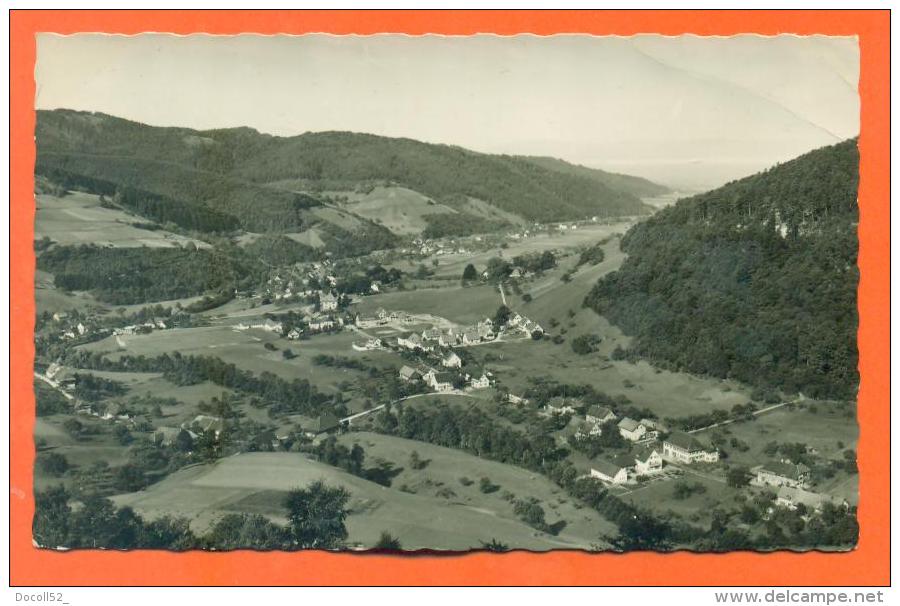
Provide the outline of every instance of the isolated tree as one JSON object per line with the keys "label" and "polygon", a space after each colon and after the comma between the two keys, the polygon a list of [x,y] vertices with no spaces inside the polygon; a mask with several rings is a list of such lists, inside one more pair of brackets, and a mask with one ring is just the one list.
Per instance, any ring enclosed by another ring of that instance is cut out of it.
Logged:
{"label": "isolated tree", "polygon": [[510,309],[505,305],[501,305],[494,314],[493,321],[495,327],[500,327],[505,326],[508,321],[510,317],[511,313]]}
{"label": "isolated tree", "polygon": [[462,281],[465,282],[474,281],[478,279],[478,274],[476,269],[474,265],[470,263],[466,265],[462,275]]}
{"label": "isolated tree", "polygon": [[285,504],[287,510],[291,537],[295,545],[302,549],[338,549],[348,535],[345,523],[348,512],[346,508],[350,495],[343,487],[330,487],[317,480],[306,488],[291,490],[286,497]]}
{"label": "isolated tree", "polygon": [[365,458],[365,450],[358,444],[354,444],[349,453],[349,471],[358,476],[363,470]]}
{"label": "isolated tree", "polygon": [[726,473],[726,479],[727,485],[733,488],[740,488],[748,484],[752,476],[747,468],[739,466],[735,466],[728,469]]}
{"label": "isolated tree", "polygon": [[389,533],[383,530],[378,540],[373,547],[379,550],[402,551],[402,548],[400,540]]}

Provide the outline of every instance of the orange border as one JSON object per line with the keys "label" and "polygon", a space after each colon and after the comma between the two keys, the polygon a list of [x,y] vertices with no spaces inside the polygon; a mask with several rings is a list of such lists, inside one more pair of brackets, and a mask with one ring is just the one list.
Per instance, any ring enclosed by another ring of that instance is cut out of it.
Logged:
{"label": "orange border", "polygon": [[[889,11],[150,11],[15,11],[11,11],[11,176],[11,357],[10,379],[11,389],[11,534],[10,581],[12,585],[671,585],[888,585],[890,537],[889,286],[890,276]],[[452,557],[401,557],[320,553],[250,553],[84,552],[56,553],[33,548],[31,541],[34,397],[32,392],[33,330],[33,238],[34,88],[35,32],[73,33],[85,31],[133,34],[145,31],[231,34],[249,32],[268,34],[317,32],[371,34],[388,32],[456,34],[577,33],[630,35],[640,33],[723,35],[745,33],[858,35],[860,40],[862,117],[861,134],[859,336],[861,383],[859,396],[860,538],[858,549],[846,554],[734,553],[721,555],[669,554],[587,554],[578,552],[481,554]]]}

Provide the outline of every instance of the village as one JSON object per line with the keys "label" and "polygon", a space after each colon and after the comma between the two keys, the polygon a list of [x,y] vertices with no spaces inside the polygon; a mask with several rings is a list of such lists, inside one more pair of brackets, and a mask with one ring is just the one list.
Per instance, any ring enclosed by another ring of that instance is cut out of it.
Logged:
{"label": "village", "polygon": [[[233,290],[177,301],[113,309],[91,306],[44,311],[38,316],[36,342],[44,358],[35,368],[35,380],[62,395],[81,430],[61,418],[52,421],[81,442],[111,438],[116,448],[146,440],[156,449],[196,463],[257,452],[298,453],[315,458],[330,444],[361,440],[379,445],[398,409],[439,413],[461,408],[481,411],[493,424],[550,440],[583,481],[633,506],[703,524],[715,510],[737,503],[760,501],[762,522],[787,511],[807,519],[824,511],[852,511],[855,504],[848,496],[856,460],[836,458],[846,447],[821,453],[784,443],[764,452],[758,445],[769,430],[768,417],[792,416],[816,406],[803,400],[752,401],[746,388],[683,376],[671,377],[618,356],[627,340],[610,328],[598,335],[590,312],[579,308],[591,283],[622,261],[614,229],[590,220],[522,228],[500,234],[412,240],[409,247],[348,259],[327,258],[268,267],[255,282]],[[271,385],[280,381],[279,393],[301,380],[324,392],[315,406],[300,406],[287,396],[267,400],[206,382],[196,387],[172,385],[166,377],[115,366],[120,358],[148,364],[183,347],[186,355],[219,358]],[[565,394],[586,379],[602,391],[625,392],[614,397]],[[562,395],[545,396],[535,380],[559,382]],[[102,373],[78,361],[107,356]],[[393,450],[389,462],[400,469],[404,456]],[[671,401],[667,380],[683,386]],[[439,487],[433,496],[443,503],[451,492]],[[165,397],[156,401],[149,395],[161,389]],[[711,388],[721,404],[706,400]],[[133,374],[132,384],[116,385]]]}

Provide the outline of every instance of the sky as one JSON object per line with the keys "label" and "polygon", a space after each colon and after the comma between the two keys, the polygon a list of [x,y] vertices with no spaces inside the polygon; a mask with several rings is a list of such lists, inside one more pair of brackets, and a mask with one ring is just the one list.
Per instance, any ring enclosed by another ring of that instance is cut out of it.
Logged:
{"label": "sky", "polygon": [[39,34],[37,41],[36,108],[98,111],[157,126],[180,126],[201,129],[249,126],[262,132],[285,136],[325,130],[355,131],[457,145],[482,152],[554,156],[581,165],[643,176],[684,191],[708,189],[859,133],[858,43],[854,37],[741,36],[715,37],[642,35],[633,37],[479,35],[459,37],[388,35],[366,36],[231,36],[144,34],[136,36]]}

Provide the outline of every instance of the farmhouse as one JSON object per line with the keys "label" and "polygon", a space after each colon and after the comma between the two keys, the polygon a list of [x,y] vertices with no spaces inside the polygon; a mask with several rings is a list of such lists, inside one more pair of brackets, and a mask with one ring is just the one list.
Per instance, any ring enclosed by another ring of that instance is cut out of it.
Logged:
{"label": "farmhouse", "polygon": [[299,339],[301,335],[300,331],[296,328],[294,328],[287,334],[287,338],[290,340],[295,340]]}
{"label": "farmhouse", "polygon": [[219,417],[206,415],[199,415],[193,419],[188,426],[181,426],[185,429],[193,429],[201,433],[212,432],[217,439],[225,427],[223,419]]}
{"label": "farmhouse", "polygon": [[658,421],[646,418],[642,418],[640,422],[647,430],[647,438],[657,439],[660,433],[668,433],[668,428]]}
{"label": "farmhouse", "polygon": [[524,332],[530,336],[534,337],[538,335],[542,335],[544,332],[543,328],[538,324],[531,320],[525,320],[525,322],[520,326],[523,332]]}
{"label": "farmhouse", "polygon": [[332,293],[328,292],[320,297],[320,306],[321,310],[326,311],[332,311],[337,309],[338,305],[338,299]]}
{"label": "farmhouse", "polygon": [[439,345],[443,347],[447,347],[457,345],[459,341],[459,336],[451,329],[447,329],[449,330],[443,331],[439,334],[438,341]]}
{"label": "farmhouse", "polygon": [[456,353],[451,351],[448,355],[444,356],[441,362],[444,367],[449,368],[460,368],[462,364],[462,360]]}
{"label": "farmhouse", "polygon": [[487,373],[483,371],[479,371],[471,374],[469,378],[469,384],[471,388],[476,389],[484,389],[490,387],[490,379]]}
{"label": "farmhouse", "polygon": [[619,431],[622,437],[632,442],[636,442],[644,438],[646,432],[646,428],[643,424],[628,417],[624,417],[618,424]]}
{"label": "farmhouse", "polygon": [[318,331],[329,330],[335,327],[335,321],[329,317],[320,315],[310,318],[309,323],[309,327],[311,330]]}
{"label": "farmhouse", "polygon": [[616,416],[609,408],[597,405],[593,405],[588,410],[584,419],[589,423],[599,425],[611,420],[615,420]]}
{"label": "farmhouse", "polygon": [[381,349],[383,346],[382,340],[378,338],[368,338],[365,342],[359,343],[354,342],[352,345],[352,349],[359,351],[367,351]]}
{"label": "farmhouse", "polygon": [[422,377],[421,373],[417,370],[411,367],[405,365],[401,367],[399,373],[400,379],[407,382],[418,382]]}
{"label": "farmhouse", "polygon": [[526,404],[530,401],[527,398],[510,393],[507,393],[507,402],[518,405],[522,404]]}
{"label": "farmhouse", "polygon": [[545,406],[545,409],[552,414],[564,414],[562,413],[575,414],[576,408],[580,403],[576,400],[560,397],[554,397],[549,400]]}
{"label": "farmhouse", "polygon": [[430,328],[432,329],[427,329],[422,332],[422,339],[425,341],[436,341],[440,339],[441,335],[441,330],[434,328]]}
{"label": "farmhouse", "polygon": [[397,338],[397,345],[410,350],[414,350],[423,346],[423,342],[420,336],[416,333],[406,333]]}
{"label": "farmhouse", "polygon": [[776,503],[791,510],[796,510],[801,504],[809,510],[820,511],[827,502],[837,507],[847,508],[849,506],[846,500],[829,495],[807,491],[800,488],[783,486],[778,489]]}
{"label": "farmhouse", "polygon": [[309,437],[314,437],[320,434],[332,431],[339,427],[340,423],[339,419],[331,413],[326,413],[319,416],[307,425],[303,427],[305,434]]}
{"label": "farmhouse", "polygon": [[591,477],[597,478],[606,483],[616,485],[620,485],[626,483],[628,479],[628,467],[621,464],[622,463],[603,459],[599,459],[593,462],[590,473]]}
{"label": "farmhouse", "polygon": [[649,475],[661,471],[663,467],[663,462],[662,455],[656,447],[646,445],[638,448],[633,453],[635,464],[635,470],[638,475]]}
{"label": "farmhouse", "polygon": [[438,392],[447,392],[453,390],[453,381],[455,377],[451,372],[431,372],[425,377],[431,387]]}
{"label": "farmhouse", "polygon": [[674,432],[663,441],[663,458],[670,461],[675,461],[689,464],[697,462],[717,462],[719,459],[719,454],[716,449],[703,446],[697,439],[690,435],[683,432]]}
{"label": "farmhouse", "polygon": [[479,339],[484,341],[489,340],[493,340],[496,336],[494,332],[492,324],[490,320],[488,320],[479,324],[478,324],[476,329]]}
{"label": "farmhouse", "polygon": [[596,437],[602,435],[602,428],[599,424],[595,424],[590,422],[585,421],[576,425],[574,433],[575,437],[580,438],[585,438],[593,436]]}
{"label": "farmhouse", "polygon": [[809,480],[810,470],[805,464],[793,464],[781,461],[769,463],[761,467],[757,472],[757,482],[762,485],[783,486],[795,488],[803,488]]}
{"label": "farmhouse", "polygon": [[480,343],[481,339],[479,335],[478,330],[474,328],[470,328],[465,331],[462,336],[462,343],[466,345],[470,345]]}

